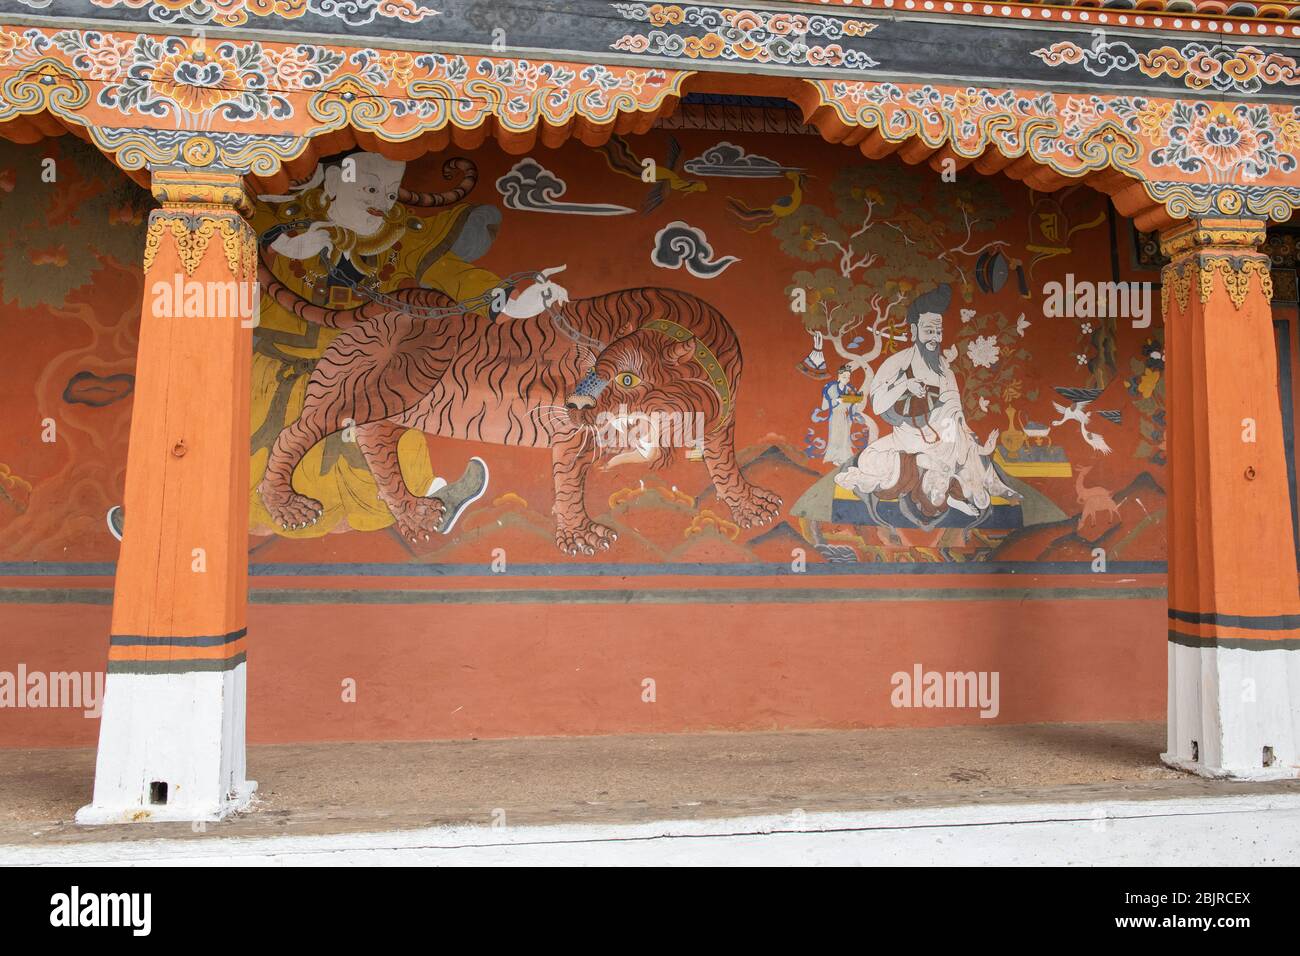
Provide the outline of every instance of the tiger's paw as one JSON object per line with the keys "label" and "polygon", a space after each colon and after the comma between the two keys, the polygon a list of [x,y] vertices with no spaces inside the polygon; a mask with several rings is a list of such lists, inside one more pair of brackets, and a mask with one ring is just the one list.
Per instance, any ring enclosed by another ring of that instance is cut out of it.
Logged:
{"label": "tiger's paw", "polygon": [[778,517],[783,500],[773,493],[751,486],[735,501],[730,503],[730,508],[737,523],[743,528],[753,528],[769,524]]}
{"label": "tiger's paw", "polygon": [[408,496],[397,502],[389,503],[389,508],[394,517],[397,530],[403,539],[409,543],[419,545],[432,539],[441,523],[446,507],[444,502],[437,498]]}
{"label": "tiger's paw", "polygon": [[260,489],[262,500],[274,522],[284,530],[299,530],[315,524],[323,513],[323,506],[319,501],[292,491],[279,491],[269,487],[264,483]]}
{"label": "tiger's paw", "polygon": [[617,539],[617,533],[612,529],[584,517],[575,522],[569,522],[558,524],[556,534],[556,543],[561,552],[569,556],[584,555],[592,555],[600,551],[608,550]]}

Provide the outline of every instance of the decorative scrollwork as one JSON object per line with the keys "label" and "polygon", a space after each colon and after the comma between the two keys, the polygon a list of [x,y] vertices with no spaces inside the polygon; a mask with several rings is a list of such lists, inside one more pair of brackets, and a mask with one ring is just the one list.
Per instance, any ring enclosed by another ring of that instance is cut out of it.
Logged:
{"label": "decorative scrollwork", "polygon": [[1192,218],[1210,215],[1253,215],[1281,222],[1289,220],[1295,211],[1300,210],[1300,186],[1228,185],[1155,181],[1143,185],[1151,198],[1163,204],[1173,218]]}
{"label": "decorative scrollwork", "polygon": [[6,80],[0,90],[0,120],[47,111],[58,113],[80,110],[89,102],[91,95],[89,85],[82,80],[74,70],[54,59],[43,58],[23,68]]}

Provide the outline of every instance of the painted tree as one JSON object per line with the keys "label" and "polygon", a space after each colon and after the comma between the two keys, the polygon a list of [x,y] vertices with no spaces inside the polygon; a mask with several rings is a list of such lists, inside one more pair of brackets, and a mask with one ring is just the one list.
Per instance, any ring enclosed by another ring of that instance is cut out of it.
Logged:
{"label": "painted tree", "polygon": [[[973,267],[978,255],[1009,245],[995,232],[1007,214],[1000,194],[990,182],[974,178],[962,183],[944,183],[927,170],[899,165],[878,164],[841,169],[830,186],[834,206],[829,210],[807,203],[778,223],[774,230],[785,254],[818,267],[795,272],[786,291],[807,332],[820,333],[829,350],[862,375],[861,390],[869,389],[873,375],[873,361],[910,343],[906,320],[907,307],[917,295],[948,282],[958,294],[953,305],[959,306],[973,301]],[[906,197],[936,195],[939,200],[921,209],[907,202]]]}

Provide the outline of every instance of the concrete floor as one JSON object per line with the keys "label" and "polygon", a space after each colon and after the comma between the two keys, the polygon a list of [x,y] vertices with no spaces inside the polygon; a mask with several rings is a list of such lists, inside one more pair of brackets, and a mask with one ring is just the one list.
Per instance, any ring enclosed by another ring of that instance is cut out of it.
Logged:
{"label": "concrete floor", "polygon": [[211,837],[263,837],[358,833],[434,827],[488,826],[497,818],[511,826],[633,824],[806,813],[850,813],[975,805],[1158,800],[1256,794],[1300,794],[1300,783],[1246,785],[1204,780],[1168,770],[1157,762],[1164,738],[1163,723],[983,726],[914,730],[878,730],[258,746],[249,749],[250,775],[260,783],[256,810],[197,832],[184,823],[85,828],[70,823],[74,811],[89,800],[95,754],[89,750],[0,751],[0,847]]}

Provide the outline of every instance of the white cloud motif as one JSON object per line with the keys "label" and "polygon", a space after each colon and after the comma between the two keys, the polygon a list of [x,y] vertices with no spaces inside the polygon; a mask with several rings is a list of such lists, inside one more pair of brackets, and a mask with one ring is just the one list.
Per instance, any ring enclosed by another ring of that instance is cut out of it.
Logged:
{"label": "white cloud motif", "polygon": [[740,259],[734,256],[713,257],[714,251],[703,230],[679,220],[670,223],[657,232],[651,254],[651,260],[654,265],[668,269],[686,268],[695,277],[709,279],[717,276]]}
{"label": "white cloud motif", "polygon": [[764,156],[748,153],[744,148],[723,140],[707,150],[701,155],[686,161],[683,168],[689,174],[699,176],[719,176],[741,178],[769,178],[782,176],[788,172],[803,170],[798,167],[788,167]]}
{"label": "white cloud motif", "polygon": [[624,215],[633,212],[631,208],[613,204],[562,202],[558,200],[568,191],[566,182],[532,158],[528,157],[516,163],[511,170],[496,181],[496,186],[505,207],[513,210],[557,214],[600,216]]}

